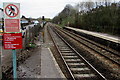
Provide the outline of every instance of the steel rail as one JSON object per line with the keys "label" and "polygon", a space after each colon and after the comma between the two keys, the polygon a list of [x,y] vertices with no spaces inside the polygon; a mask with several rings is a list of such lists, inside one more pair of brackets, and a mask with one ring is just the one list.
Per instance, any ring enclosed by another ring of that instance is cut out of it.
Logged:
{"label": "steel rail", "polygon": [[66,31],[84,40],[88,42],[101,48],[106,50],[107,51],[120,57],[120,53],[119,52],[114,50],[114,52],[105,47],[104,46],[97,43],[93,41],[87,39],[79,35],[74,33],[67,30]]}
{"label": "steel rail", "polygon": [[[87,63],[97,74],[100,75],[104,80],[108,80],[96,69],[65,40],[59,34],[58,32],[56,32],[57,31],[52,28],[54,31],[59,36],[60,39],[62,39],[63,42],[68,45],[78,56],[82,58],[82,60],[84,60],[86,64]],[[61,53],[58,47],[59,52]],[[62,57],[62,58],[65,59]],[[66,65],[67,65],[67,62]],[[62,54],[61,55],[62,56]],[[54,41],[55,42],[55,41]],[[57,45],[56,45],[57,46]],[[64,60],[65,61],[65,60]],[[69,67],[68,67],[69,68]],[[70,70],[70,69],[69,69]],[[71,73],[72,73],[72,72]]]}
{"label": "steel rail", "polygon": [[[66,32],[65,32],[61,30],[58,30],[63,32],[64,32],[64,33],[77,41],[91,49],[103,56],[109,60],[115,63],[120,66],[120,63],[114,60],[103,54],[94,48],[89,46],[88,45],[84,43],[79,40],[78,40]],[[91,44],[92,44],[92,43],[91,42]]]}
{"label": "steel rail", "polygon": [[54,38],[53,37],[51,31],[50,33],[50,28],[48,31],[50,35],[55,46],[60,54],[61,57],[65,64],[65,65],[67,68],[73,80],[75,80],[75,78],[72,73],[66,62],[61,53],[61,52],[58,47],[56,43]]}

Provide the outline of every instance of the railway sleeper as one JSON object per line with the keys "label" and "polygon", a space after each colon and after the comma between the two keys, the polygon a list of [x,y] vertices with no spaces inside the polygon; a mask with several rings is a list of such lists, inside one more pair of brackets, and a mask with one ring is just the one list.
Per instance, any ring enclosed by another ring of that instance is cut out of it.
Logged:
{"label": "railway sleeper", "polygon": [[79,59],[78,56],[72,55],[73,56],[69,55],[65,56],[67,55],[63,56],[65,59]]}
{"label": "railway sleeper", "polygon": [[78,59],[66,59],[64,60],[68,63],[73,62],[73,63],[76,62],[80,62],[82,60]]}
{"label": "railway sleeper", "polygon": [[69,64],[67,65],[71,68],[83,68],[87,66],[85,65],[80,65],[82,64],[76,65],[69,65]]}
{"label": "railway sleeper", "polygon": [[68,48],[59,48],[60,51],[70,51],[72,49]]}
{"label": "railway sleeper", "polygon": [[68,65],[73,66],[77,66],[80,65],[78,66],[86,65],[83,63],[68,63]]}
{"label": "railway sleeper", "polygon": [[100,80],[98,79],[97,78],[94,74],[74,74],[75,78],[79,80]]}
{"label": "railway sleeper", "polygon": [[[62,45],[60,44],[56,45],[60,48],[66,49],[64,48],[69,48],[67,45],[63,44]],[[60,40],[60,42],[61,42],[61,41]]]}
{"label": "railway sleeper", "polygon": [[85,67],[83,68],[69,68],[73,71],[82,71],[91,70],[89,68]]}
{"label": "railway sleeper", "polygon": [[74,56],[76,54],[74,53],[62,53],[63,56],[68,56],[66,55],[70,56]]}
{"label": "railway sleeper", "polygon": [[68,47],[64,47],[58,46],[60,50],[61,49],[71,49]]}
{"label": "railway sleeper", "polygon": [[79,70],[81,71],[77,70],[76,71],[72,71],[73,74],[92,74],[90,73],[95,74],[90,70]]}
{"label": "railway sleeper", "polygon": [[73,53],[73,51],[61,51],[61,53]]}

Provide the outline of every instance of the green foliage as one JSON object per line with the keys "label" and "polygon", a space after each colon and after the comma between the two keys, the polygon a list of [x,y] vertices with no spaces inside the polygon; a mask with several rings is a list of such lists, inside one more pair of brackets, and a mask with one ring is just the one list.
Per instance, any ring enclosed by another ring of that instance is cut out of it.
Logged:
{"label": "green foliage", "polygon": [[53,18],[52,22],[56,23],[57,24],[68,25],[68,21],[70,25],[70,23],[73,24],[74,23],[73,18],[74,20],[74,15],[76,11],[75,10],[70,4],[66,5],[65,8],[60,12],[62,13],[60,13],[56,16]]}
{"label": "green foliage", "polygon": [[30,48],[35,48],[36,46],[36,44],[34,43],[29,43],[27,47]]}
{"label": "green foliage", "polygon": [[[92,2],[91,7],[88,5],[88,2],[87,4],[87,9],[80,12],[76,12],[78,11],[73,8],[69,7],[71,5],[68,5],[66,9],[66,6],[63,11],[61,13],[60,12],[58,16],[54,17],[53,22],[57,24],[61,24],[62,26],[67,25],[65,26],[70,26],[83,29],[94,31],[106,33],[117,35],[119,35],[120,37],[120,33],[117,31],[120,30],[120,3],[111,3],[108,5],[97,5],[96,9],[95,7],[94,9],[93,6],[95,3],[93,4]],[[82,9],[86,8],[86,7],[83,8],[82,6],[81,9]],[[83,5],[86,3],[82,3]]]}

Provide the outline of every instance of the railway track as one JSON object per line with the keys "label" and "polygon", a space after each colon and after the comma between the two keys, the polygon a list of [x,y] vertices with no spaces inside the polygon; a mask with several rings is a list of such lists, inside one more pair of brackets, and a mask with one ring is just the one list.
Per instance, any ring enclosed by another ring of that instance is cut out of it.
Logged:
{"label": "railway track", "polygon": [[110,50],[107,48],[94,42],[87,39],[81,36],[76,34],[69,31],[67,31],[67,32],[60,29],[56,29],[62,32],[63,33],[64,33],[77,41],[91,49],[98,53],[106,58],[108,59],[106,60],[109,60],[116,64],[120,66],[120,56],[119,52],[111,50]]}
{"label": "railway track", "polygon": [[70,46],[70,44],[65,41],[55,30],[50,28],[50,27],[47,28],[50,30],[48,30],[56,47],[62,58],[65,64],[65,65],[67,68],[69,72],[69,75],[70,73],[72,79],[74,80],[78,79],[85,80],[107,80],[104,76],[91,65],[87,60],[78,53],[75,49]]}

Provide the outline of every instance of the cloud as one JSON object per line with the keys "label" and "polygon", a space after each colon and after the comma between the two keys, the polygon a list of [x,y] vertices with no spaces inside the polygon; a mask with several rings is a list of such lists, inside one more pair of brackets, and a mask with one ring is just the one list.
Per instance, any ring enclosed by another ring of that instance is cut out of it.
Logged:
{"label": "cloud", "polygon": [[[36,17],[34,18],[40,17],[44,15],[46,17],[52,18],[57,15],[57,14],[63,10],[67,3],[68,4],[73,4],[71,5],[75,4],[74,5],[78,3],[78,2],[87,1],[91,1],[89,0],[0,0],[0,4],[2,4],[4,2],[11,2],[20,3],[20,7],[21,15],[25,15],[27,17]],[[3,6],[1,5],[0,5],[1,8]],[[93,1],[95,0],[90,0]],[[117,1],[119,0],[114,0]]]}
{"label": "cloud", "polygon": [[46,0],[32,0],[34,1],[26,0],[1,0],[1,3],[6,2],[11,2],[20,3],[20,5],[21,9],[20,7],[21,15],[24,15],[28,17],[39,17],[43,15],[47,17],[53,18],[53,17],[63,9],[66,4],[67,0],[48,0],[50,1]]}

